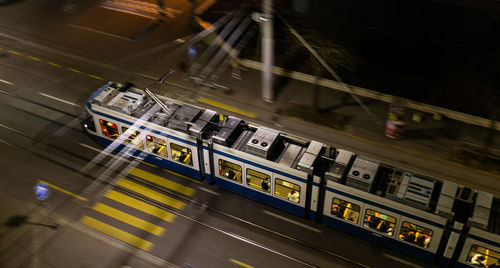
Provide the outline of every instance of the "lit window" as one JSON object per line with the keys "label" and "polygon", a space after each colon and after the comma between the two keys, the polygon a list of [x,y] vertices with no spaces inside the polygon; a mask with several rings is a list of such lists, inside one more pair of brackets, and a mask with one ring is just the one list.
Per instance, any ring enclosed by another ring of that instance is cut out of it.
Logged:
{"label": "lit window", "polygon": [[235,164],[231,162],[220,159],[219,162],[219,174],[224,177],[237,182],[241,184],[242,172],[242,167],[239,165]]}
{"label": "lit window", "polygon": [[286,199],[293,202],[298,203],[300,202],[300,186],[293,183],[288,182],[281,179],[276,178],[275,181],[275,195],[281,198]]}
{"label": "lit window", "polygon": [[103,135],[107,137],[112,139],[116,139],[119,135],[117,125],[111,122],[106,121],[101,119],[102,120],[99,120],[101,128]]}
{"label": "lit window", "polygon": [[247,185],[251,186],[252,187],[266,192],[270,192],[270,188],[271,178],[269,175],[250,169],[246,169],[246,179]]}
{"label": "lit window", "polygon": [[356,223],[358,222],[360,211],[360,206],[337,198],[333,198],[332,203],[331,210],[331,214],[339,218],[350,221]]}
{"label": "lit window", "polygon": [[473,245],[470,250],[466,260],[466,262],[479,267],[500,267],[498,266],[494,266],[492,265],[500,261],[500,253],[484,247],[476,245]]}
{"label": "lit window", "polygon": [[[131,143],[137,148],[143,151],[144,147],[142,140],[139,138],[140,132],[136,131],[132,131],[128,138],[124,140],[124,145]],[[123,127],[122,128],[122,133],[125,133],[128,129],[129,128]]]}
{"label": "lit window", "polygon": [[158,138],[154,136],[148,136],[150,135],[146,136],[146,144],[149,152],[153,153],[162,157],[167,157],[166,141],[162,139]]}
{"label": "lit window", "polygon": [[430,244],[433,232],[432,230],[406,221],[402,223],[401,229],[399,235],[399,239],[408,242],[412,243],[425,248],[428,248]]}
{"label": "lit window", "polygon": [[396,223],[396,219],[395,218],[379,212],[374,211],[370,209],[367,209],[366,211],[363,225],[366,227],[377,230],[378,231],[384,233],[388,235],[392,235]]}
{"label": "lit window", "polygon": [[193,166],[192,152],[191,149],[182,146],[174,143],[170,143],[172,159],[176,161],[186,165]]}

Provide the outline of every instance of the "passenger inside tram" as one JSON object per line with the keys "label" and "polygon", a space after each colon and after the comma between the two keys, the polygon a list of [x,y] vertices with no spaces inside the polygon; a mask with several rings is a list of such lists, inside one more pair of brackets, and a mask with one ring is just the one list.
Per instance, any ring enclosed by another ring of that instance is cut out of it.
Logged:
{"label": "passenger inside tram", "polygon": [[381,231],[390,235],[392,235],[392,230],[393,230],[389,223],[387,221],[383,221],[380,226],[379,229]]}
{"label": "passenger inside tram", "polygon": [[236,174],[231,168],[225,175],[226,177],[232,180],[235,180]]}
{"label": "passenger inside tram", "polygon": [[416,237],[415,232],[411,231],[405,234],[400,234],[400,239],[401,239],[408,242],[415,242]]}
{"label": "passenger inside tram", "polygon": [[263,190],[267,192],[269,192],[270,185],[270,181],[267,177],[266,179],[262,181],[261,185],[262,189]]}
{"label": "passenger inside tram", "polygon": [[482,267],[486,267],[486,260],[484,256],[482,254],[478,253],[472,257],[472,258],[470,262],[475,265],[478,266]]}
{"label": "passenger inside tram", "polygon": [[291,190],[288,195],[288,199],[291,201],[298,203],[299,201],[299,193],[297,191],[293,190]]}
{"label": "passenger inside tram", "polygon": [[378,217],[370,216],[369,215],[368,220],[369,221],[368,225],[370,228],[377,229],[377,228],[380,223],[380,219]]}

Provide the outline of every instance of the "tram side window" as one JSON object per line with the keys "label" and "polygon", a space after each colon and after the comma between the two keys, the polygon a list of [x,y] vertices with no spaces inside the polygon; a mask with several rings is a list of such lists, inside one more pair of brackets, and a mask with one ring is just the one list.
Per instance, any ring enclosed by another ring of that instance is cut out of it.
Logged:
{"label": "tram side window", "polygon": [[476,245],[473,245],[470,250],[466,260],[468,262],[467,263],[480,267],[500,267],[499,262],[500,264],[500,253],[484,247]]}
{"label": "tram side window", "polygon": [[270,192],[270,182],[271,184],[270,176],[264,173],[259,172],[251,169],[247,169],[246,172],[246,177],[247,185],[251,186],[252,187],[266,192]]}
{"label": "tram side window", "polygon": [[107,120],[102,120],[99,120],[101,128],[103,135],[107,137],[112,139],[116,139],[119,136],[118,129],[117,125],[111,122],[106,121]]}
{"label": "tram side window", "polygon": [[241,166],[225,160],[219,159],[219,174],[224,177],[237,182],[241,184],[242,178],[242,168]]}
{"label": "tram side window", "polygon": [[147,135],[149,136],[146,136],[146,144],[149,152],[151,152],[162,157],[168,157],[167,154],[166,144],[167,144],[165,140],[152,136]]}
{"label": "tram side window", "polygon": [[275,183],[275,195],[281,198],[286,199],[287,199],[293,202],[298,203],[300,202],[300,186],[293,183],[288,182],[284,180],[276,178]]}
{"label": "tram side window", "polygon": [[360,211],[360,206],[357,205],[337,198],[333,198],[332,203],[331,210],[331,214],[343,219],[346,220],[356,223],[358,222]]}
{"label": "tram side window", "polygon": [[[132,132],[127,139],[124,140],[124,145],[126,145],[130,143],[134,145],[137,148],[143,151],[144,147],[142,140],[139,138],[140,132],[136,131],[132,131]],[[122,128],[122,133],[125,133],[128,129],[129,128],[123,127]]]}
{"label": "tram side window", "polygon": [[178,162],[191,166],[193,166],[192,152],[191,149],[182,146],[174,143],[170,143],[172,159]]}
{"label": "tram side window", "polygon": [[379,212],[370,209],[366,209],[365,216],[363,225],[366,227],[377,230],[388,235],[392,235],[396,223],[396,219],[395,218]]}
{"label": "tram side window", "polygon": [[405,220],[402,224],[399,235],[399,239],[408,242],[412,243],[425,248],[428,248],[430,244],[433,232],[432,230],[406,221]]}

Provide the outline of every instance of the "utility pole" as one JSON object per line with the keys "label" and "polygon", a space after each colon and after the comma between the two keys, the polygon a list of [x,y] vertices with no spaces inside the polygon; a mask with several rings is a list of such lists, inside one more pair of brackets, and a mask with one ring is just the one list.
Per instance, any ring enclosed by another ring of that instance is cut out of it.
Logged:
{"label": "utility pole", "polygon": [[262,54],[261,59],[263,64],[262,85],[262,97],[264,101],[271,103],[274,101],[273,80],[273,75],[272,70],[274,63],[274,48],[273,33],[272,0],[263,0],[263,16],[261,17],[261,21],[263,31],[262,46]]}

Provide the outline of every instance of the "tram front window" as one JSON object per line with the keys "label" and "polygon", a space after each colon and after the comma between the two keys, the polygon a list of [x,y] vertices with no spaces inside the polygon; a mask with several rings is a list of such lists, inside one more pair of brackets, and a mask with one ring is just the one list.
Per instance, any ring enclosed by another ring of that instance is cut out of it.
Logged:
{"label": "tram front window", "polygon": [[396,219],[395,218],[379,212],[374,211],[370,209],[366,209],[365,216],[363,224],[364,226],[365,227],[377,230],[378,231],[392,236],[394,228],[396,223]]}
{"label": "tram front window", "polygon": [[111,122],[106,121],[107,120],[102,120],[99,120],[101,128],[103,135],[107,137],[112,139],[116,139],[119,136],[118,129],[117,125]]}

